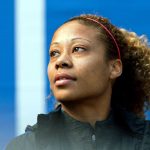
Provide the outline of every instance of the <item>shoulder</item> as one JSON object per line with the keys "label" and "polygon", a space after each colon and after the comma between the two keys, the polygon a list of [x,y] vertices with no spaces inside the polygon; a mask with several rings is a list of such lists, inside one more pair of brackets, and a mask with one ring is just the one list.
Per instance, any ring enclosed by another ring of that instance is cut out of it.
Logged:
{"label": "shoulder", "polygon": [[7,145],[6,150],[22,150],[20,149],[27,150],[34,150],[35,148],[35,144],[36,146],[35,141],[35,135],[33,131],[28,131],[23,134],[15,138]]}
{"label": "shoulder", "polygon": [[[7,146],[5,150],[22,150],[20,149],[27,150],[35,150],[37,145],[37,139],[39,143],[46,139],[45,136],[47,137],[47,135],[50,136],[55,135],[56,131],[54,128],[55,128],[58,121],[60,117],[60,108],[57,109],[47,114],[39,114],[37,120],[37,124],[36,124],[32,126],[27,126],[26,130],[25,128],[25,133],[17,137],[10,141],[10,142]],[[43,140],[40,139],[44,138],[43,139]]]}

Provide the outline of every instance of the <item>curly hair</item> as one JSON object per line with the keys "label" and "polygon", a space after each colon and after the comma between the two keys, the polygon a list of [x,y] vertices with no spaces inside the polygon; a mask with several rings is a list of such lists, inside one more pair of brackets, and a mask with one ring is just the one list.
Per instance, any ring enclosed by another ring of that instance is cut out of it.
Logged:
{"label": "curly hair", "polygon": [[[115,26],[106,18],[99,16],[89,14],[87,15],[83,15],[72,18],[66,22],[75,21],[77,21],[82,24],[95,28],[98,30],[98,38],[103,41],[105,45],[107,50],[106,53],[108,59],[117,59],[118,57],[118,53],[117,48],[112,38],[102,26],[99,25],[101,24],[107,28],[111,33],[114,37],[119,47],[121,56],[121,60],[123,65],[123,71],[121,76],[117,78],[112,88],[112,100],[111,98],[112,107],[117,107],[122,108],[135,113],[138,115],[143,116],[144,114],[144,109],[146,105],[148,109],[150,98],[150,49],[149,47],[147,38],[144,36],[139,36],[134,32],[130,32],[122,28],[119,28]],[[90,19],[95,20],[95,22],[90,20]],[[99,24],[97,22],[101,23]]]}

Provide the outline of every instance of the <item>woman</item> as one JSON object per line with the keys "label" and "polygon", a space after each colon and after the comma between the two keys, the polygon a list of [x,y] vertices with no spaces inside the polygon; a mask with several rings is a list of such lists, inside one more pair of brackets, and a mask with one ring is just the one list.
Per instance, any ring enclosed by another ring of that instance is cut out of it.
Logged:
{"label": "woman", "polygon": [[55,97],[60,103],[56,110],[46,115],[42,114],[38,116],[38,121],[36,125],[28,128],[26,133],[16,138],[8,145],[7,150],[16,150],[20,149],[27,150],[34,150],[38,149],[42,150],[46,150],[50,149],[55,150],[135,150],[146,150],[150,149],[150,123],[144,119],[144,109],[149,106],[148,104],[150,100],[150,48],[149,48],[145,37],[139,37],[133,32],[129,32],[124,29],[120,29],[113,25],[105,18],[93,15],[81,15],[66,22],[55,31],[50,47],[50,61],[48,67],[48,75],[52,91]]}

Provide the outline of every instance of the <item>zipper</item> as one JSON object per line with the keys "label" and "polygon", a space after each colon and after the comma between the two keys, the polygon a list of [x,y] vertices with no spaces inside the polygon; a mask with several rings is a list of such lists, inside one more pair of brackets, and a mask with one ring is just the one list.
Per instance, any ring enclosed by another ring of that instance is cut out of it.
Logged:
{"label": "zipper", "polygon": [[95,129],[94,129],[91,135],[91,139],[93,150],[96,150],[96,140]]}

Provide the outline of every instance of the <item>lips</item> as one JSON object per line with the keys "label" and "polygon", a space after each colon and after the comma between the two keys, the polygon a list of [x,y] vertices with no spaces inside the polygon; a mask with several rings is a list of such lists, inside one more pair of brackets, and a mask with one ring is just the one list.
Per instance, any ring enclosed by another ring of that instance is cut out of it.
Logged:
{"label": "lips", "polygon": [[76,80],[76,78],[68,74],[64,73],[60,73],[56,74],[54,81],[56,85],[57,86],[61,86],[66,85],[70,83],[71,83],[71,82]]}

